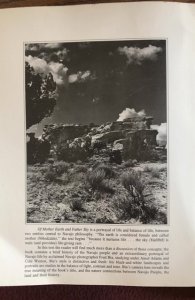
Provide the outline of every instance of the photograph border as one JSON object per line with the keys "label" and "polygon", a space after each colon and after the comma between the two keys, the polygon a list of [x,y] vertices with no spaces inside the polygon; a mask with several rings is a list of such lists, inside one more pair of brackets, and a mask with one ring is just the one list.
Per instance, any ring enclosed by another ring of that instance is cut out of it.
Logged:
{"label": "photograph border", "polygon": [[[145,37],[143,38],[130,38],[100,39],[96,39],[74,40],[69,40],[35,41],[23,41],[23,90],[24,112],[24,144],[25,162],[24,160],[25,166],[25,200],[25,225],[44,226],[55,226],[53,225],[62,226],[121,226],[135,226],[140,227],[149,226],[156,227],[165,226],[170,228],[171,223],[170,220],[171,219],[170,214],[170,180],[169,175],[170,171],[169,170],[170,166],[169,157],[169,71],[168,67],[169,63],[168,50],[168,37],[157,37],[153,38],[149,37]],[[25,44],[31,44],[60,43],[72,43],[95,42],[102,42],[133,41],[137,40],[145,41],[150,40],[158,41],[156,40],[164,40],[166,45],[166,55],[165,59],[166,63],[166,112],[167,134],[167,165],[167,175],[166,179],[167,185],[167,224],[130,224],[124,223],[126,224],[117,223],[113,224],[103,223],[70,223],[72,222],[66,223],[53,223],[55,222],[49,223],[33,223],[27,222],[27,148],[26,125],[26,107],[25,72]]]}

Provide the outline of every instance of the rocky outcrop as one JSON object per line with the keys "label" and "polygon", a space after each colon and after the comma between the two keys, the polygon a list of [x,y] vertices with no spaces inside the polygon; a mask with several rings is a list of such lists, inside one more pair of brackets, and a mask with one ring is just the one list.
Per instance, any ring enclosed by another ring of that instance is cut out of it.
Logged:
{"label": "rocky outcrop", "polygon": [[110,122],[97,126],[93,124],[88,125],[64,124],[56,125],[58,124],[48,125],[44,127],[43,138],[51,143],[51,150],[57,154],[60,148],[60,153],[65,153],[62,158],[67,160],[70,155],[75,157],[75,160],[78,155],[72,155],[77,152],[77,154],[81,152],[86,154],[85,157],[88,155],[99,154],[106,151],[120,151],[124,159],[126,158],[147,159],[149,152],[157,146],[156,141],[157,131],[150,129],[153,118],[149,116],[142,116],[138,117],[133,117],[122,121]]}
{"label": "rocky outcrop", "polygon": [[75,138],[80,137],[89,132],[91,128],[87,125],[66,125],[64,124],[60,125],[54,124],[52,125],[47,125],[44,127],[43,134],[44,138],[46,138],[53,144],[59,144],[63,142],[68,140],[72,140]]}
{"label": "rocky outcrop", "polygon": [[129,132],[124,142],[123,143],[124,147],[123,154],[124,159],[133,158],[140,160],[152,160],[156,157],[154,153],[155,146],[157,145],[156,142],[156,137],[158,133],[157,130],[151,130],[147,129],[145,130],[141,130]]}
{"label": "rocky outcrop", "polygon": [[156,141],[156,137],[158,133],[158,131],[156,130],[144,129],[145,130],[132,131],[128,132],[127,131],[126,138],[130,140],[130,142],[135,143],[135,140],[137,144],[144,143],[146,145],[156,146],[157,145]]}

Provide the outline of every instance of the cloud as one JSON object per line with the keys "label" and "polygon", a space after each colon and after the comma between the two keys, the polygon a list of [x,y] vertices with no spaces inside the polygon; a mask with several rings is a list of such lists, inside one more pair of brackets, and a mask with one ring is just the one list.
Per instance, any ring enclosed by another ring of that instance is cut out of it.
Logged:
{"label": "cloud", "polygon": [[55,81],[57,85],[61,86],[66,84],[67,82],[67,74],[68,68],[63,65],[62,63],[50,61],[52,62],[48,63],[43,59],[37,57],[33,57],[30,55],[28,56],[26,56],[25,60],[33,67],[36,73],[42,73],[46,75],[50,73],[52,73],[54,80]]}
{"label": "cloud", "polygon": [[124,121],[126,119],[134,117],[141,117],[145,116],[145,112],[146,111],[142,110],[138,112],[136,112],[134,108],[130,109],[131,108],[128,108],[124,109],[119,115],[119,119],[118,117],[117,121]]}
{"label": "cloud", "polygon": [[151,125],[152,130],[153,129],[156,129],[158,131],[157,140],[160,146],[161,145],[166,145],[167,141],[167,123],[161,123],[161,125]]}
{"label": "cloud", "polygon": [[49,67],[47,62],[43,59],[29,55],[25,57],[25,61],[29,63],[32,68],[33,66],[34,71],[37,73],[41,73],[48,74],[49,72]]}
{"label": "cloud", "polygon": [[55,81],[57,85],[65,85],[67,82],[67,74],[68,68],[63,65],[62,63],[54,62],[50,62],[49,65],[49,67],[53,76],[54,80]]}
{"label": "cloud", "polygon": [[60,62],[56,62],[52,61],[48,62],[45,59],[29,55],[25,57],[25,61],[27,61],[33,68],[36,73],[41,73],[46,75],[50,73],[53,75],[54,80],[58,86],[63,86],[69,84],[67,83],[84,82],[90,80],[92,80],[96,78],[89,70],[83,71],[79,71],[75,74],[70,74],[69,76],[67,75],[68,69],[64,64]]}
{"label": "cloud", "polygon": [[127,57],[127,63],[130,64],[135,63],[133,64],[141,65],[144,60],[147,60],[156,61],[160,52],[162,52],[162,48],[151,45],[148,45],[150,46],[144,48],[132,47],[123,46],[125,47],[119,47],[118,50],[119,54],[124,55]]}
{"label": "cloud", "polygon": [[57,61],[62,62],[63,60],[68,58],[68,55],[69,51],[67,48],[63,47],[63,45],[59,43],[49,43],[47,44],[43,43],[39,43],[35,44],[31,43],[32,44],[26,44],[25,47],[26,55],[30,55],[38,57],[43,59],[47,61],[48,62],[52,61],[57,62]]}
{"label": "cloud", "polygon": [[47,43],[45,44],[44,42],[43,44],[39,44],[40,46],[40,48],[57,49],[62,45],[59,43]]}
{"label": "cloud", "polygon": [[69,75],[68,79],[69,83],[73,83],[77,81],[78,81],[78,75],[76,74],[72,74],[70,75]]}
{"label": "cloud", "polygon": [[69,75],[68,79],[69,83],[82,82],[84,82],[88,80],[92,80],[95,79],[95,76],[91,74],[92,73],[88,70],[86,71],[79,71],[75,74],[73,74]]}

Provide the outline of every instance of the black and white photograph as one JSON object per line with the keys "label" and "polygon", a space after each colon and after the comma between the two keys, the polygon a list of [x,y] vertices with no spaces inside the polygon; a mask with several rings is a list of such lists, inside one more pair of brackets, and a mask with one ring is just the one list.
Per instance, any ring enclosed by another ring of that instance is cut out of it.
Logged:
{"label": "black and white photograph", "polygon": [[135,40],[54,42],[31,42],[25,43],[24,73],[25,83],[26,145],[26,223],[57,223],[142,225],[149,224],[160,225],[168,223],[167,158],[167,112],[168,108],[167,93],[167,65],[166,61],[167,41],[163,39],[139,39]]}

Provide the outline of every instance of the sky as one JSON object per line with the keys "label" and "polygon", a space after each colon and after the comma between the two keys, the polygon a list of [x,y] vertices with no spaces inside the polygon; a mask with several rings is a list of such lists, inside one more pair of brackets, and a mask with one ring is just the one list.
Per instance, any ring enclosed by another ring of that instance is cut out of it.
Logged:
{"label": "sky", "polygon": [[87,124],[91,122],[98,124],[114,121],[121,118],[121,113],[128,115],[127,112],[145,113],[154,117],[154,124],[160,125],[166,123],[166,40],[123,40],[121,41],[107,41],[85,42],[63,43],[42,43],[26,44],[25,51],[25,59],[34,68],[35,72],[46,74],[52,73],[54,80],[57,85],[57,103],[54,111],[51,117],[45,120],[38,126],[39,130],[43,124],[54,123],[74,123]]}

